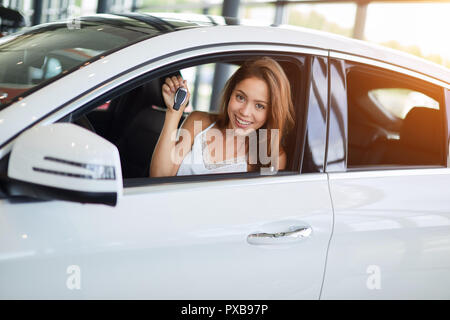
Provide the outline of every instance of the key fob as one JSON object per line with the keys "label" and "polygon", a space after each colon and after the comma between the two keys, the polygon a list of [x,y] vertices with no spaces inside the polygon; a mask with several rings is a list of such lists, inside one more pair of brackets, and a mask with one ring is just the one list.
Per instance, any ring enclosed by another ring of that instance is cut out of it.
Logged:
{"label": "key fob", "polygon": [[187,90],[183,87],[179,87],[176,92],[175,95],[174,100],[174,104],[173,109],[175,110],[179,110],[182,104],[186,101],[187,95]]}

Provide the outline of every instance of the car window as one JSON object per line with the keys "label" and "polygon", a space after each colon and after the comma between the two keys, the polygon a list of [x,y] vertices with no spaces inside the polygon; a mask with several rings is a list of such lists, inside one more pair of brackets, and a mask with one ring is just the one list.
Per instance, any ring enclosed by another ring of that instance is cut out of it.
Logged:
{"label": "car window", "polygon": [[322,57],[313,57],[311,60],[311,81],[308,94],[308,105],[305,143],[304,150],[304,155],[302,161],[302,173],[319,172],[324,172],[326,132],[327,110],[328,88],[328,77],[327,73],[328,67],[328,60]]}
{"label": "car window", "polygon": [[[175,70],[169,67],[167,72],[162,74],[159,72],[157,78],[151,77],[132,89],[115,96],[106,96],[102,100],[87,109],[93,110],[81,116],[75,112],[71,120],[75,120],[77,124],[87,127],[85,120],[89,121],[96,133],[103,137],[117,146],[121,157],[123,179],[148,178],[150,161],[164,124],[166,108],[161,93],[161,87],[165,78],[180,73],[188,83],[191,94],[190,101],[178,126],[180,127],[190,112],[195,111],[218,113],[219,108],[218,99],[225,83],[229,77],[249,56],[234,58],[219,58],[221,62],[192,63],[186,62],[187,66]],[[302,76],[303,60],[283,57],[279,62],[285,70],[290,82],[296,112],[304,108],[300,95],[305,82]],[[297,145],[296,135],[298,130],[294,128],[290,133],[294,137],[286,137],[284,142],[289,150],[287,172],[298,171],[298,159],[294,161],[294,157],[301,157],[290,149],[301,148],[301,144]],[[213,77],[217,69],[223,70],[225,76],[219,77]],[[297,123],[303,123],[300,119]]]}
{"label": "car window", "polygon": [[188,105],[185,111],[190,112],[197,110],[207,112],[214,112],[218,110],[217,105],[218,103],[217,98],[220,94],[223,88],[224,82],[220,81],[214,85],[214,75],[217,68],[224,68],[224,74],[223,79],[228,79],[237,69],[239,65],[228,63],[211,63],[209,64],[199,65],[183,69],[180,71],[184,79],[189,82],[192,96],[192,103]]}
{"label": "car window", "polygon": [[444,131],[444,120],[441,103],[442,99],[440,89],[429,84],[411,78],[373,68],[367,70],[355,68],[349,72],[347,77],[348,117],[348,167],[373,166],[444,165],[444,150],[445,146]]}
{"label": "car window", "polygon": [[415,107],[420,106],[439,110],[439,102],[420,92],[405,88],[380,88],[378,89],[369,90],[368,95],[374,104],[376,104],[379,109],[391,116],[394,116],[400,119],[405,119],[406,115]]}

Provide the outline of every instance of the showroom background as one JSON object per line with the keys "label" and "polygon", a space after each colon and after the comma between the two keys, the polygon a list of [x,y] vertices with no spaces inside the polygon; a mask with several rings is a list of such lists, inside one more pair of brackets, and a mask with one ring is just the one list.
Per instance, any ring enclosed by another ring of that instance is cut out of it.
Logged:
{"label": "showroom background", "polygon": [[262,24],[287,24],[321,30],[376,43],[413,54],[450,68],[450,43],[441,40],[446,30],[450,30],[450,21],[446,16],[450,9],[450,1],[446,0],[391,1],[387,0],[304,0],[290,1],[278,0],[272,1],[262,0],[252,0],[248,1],[236,0],[217,1],[213,0],[0,0],[0,5],[17,10],[22,13],[28,26],[98,13],[117,13],[130,11],[145,12],[161,12],[196,13],[237,17],[241,19],[251,19]]}

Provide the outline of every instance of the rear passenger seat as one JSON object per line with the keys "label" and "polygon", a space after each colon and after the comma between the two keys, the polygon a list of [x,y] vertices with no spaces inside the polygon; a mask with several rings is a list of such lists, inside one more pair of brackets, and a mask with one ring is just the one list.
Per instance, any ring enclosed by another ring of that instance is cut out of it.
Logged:
{"label": "rear passenger seat", "polygon": [[440,142],[445,140],[443,137],[443,126],[438,124],[442,124],[439,111],[434,109],[422,107],[413,107],[404,119],[400,134],[400,140],[397,144],[389,145],[382,162],[387,163],[409,165],[421,164],[436,165],[442,164],[443,160],[443,154],[444,146],[440,145]]}

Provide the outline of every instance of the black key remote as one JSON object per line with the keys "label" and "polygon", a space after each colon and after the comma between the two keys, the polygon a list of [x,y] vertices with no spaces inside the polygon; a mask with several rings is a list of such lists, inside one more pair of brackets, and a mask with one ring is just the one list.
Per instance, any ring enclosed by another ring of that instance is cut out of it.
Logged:
{"label": "black key remote", "polygon": [[178,110],[185,101],[187,97],[187,90],[183,87],[179,87],[176,92],[175,95],[174,100],[174,104],[173,108],[174,110]]}

